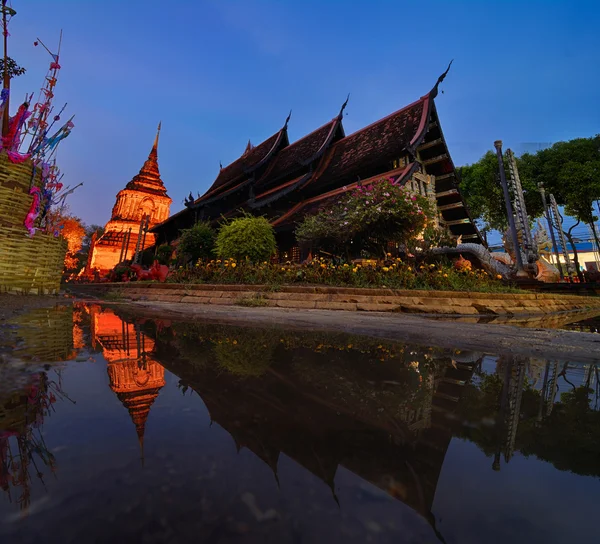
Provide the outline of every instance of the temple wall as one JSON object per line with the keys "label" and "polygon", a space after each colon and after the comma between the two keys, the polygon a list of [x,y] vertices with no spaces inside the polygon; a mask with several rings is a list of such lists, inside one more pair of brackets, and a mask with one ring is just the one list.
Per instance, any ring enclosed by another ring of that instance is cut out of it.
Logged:
{"label": "temple wall", "polygon": [[169,217],[171,199],[168,197],[150,194],[138,191],[125,189],[119,192],[117,196],[117,200],[112,212],[112,217],[133,220],[139,222],[144,215],[150,215],[150,225],[153,226],[162,222]]}

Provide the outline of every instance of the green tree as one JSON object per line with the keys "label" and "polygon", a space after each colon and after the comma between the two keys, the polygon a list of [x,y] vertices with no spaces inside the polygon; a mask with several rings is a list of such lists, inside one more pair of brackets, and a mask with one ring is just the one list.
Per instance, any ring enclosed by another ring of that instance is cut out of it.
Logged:
{"label": "green tree", "polygon": [[[18,65],[12,58],[8,57],[7,60],[7,66],[10,79],[23,75],[26,71],[26,69]],[[0,76],[4,74],[4,59],[0,57]]]}
{"label": "green tree", "polygon": [[[458,168],[460,183],[459,187],[473,217],[485,223],[485,229],[505,231],[508,225],[503,192],[499,179],[499,166],[496,153],[488,151],[480,160],[473,164],[464,166]],[[526,164],[519,157],[516,160],[525,200],[528,215],[532,220],[543,215],[543,204],[535,182],[529,174],[532,170],[530,155]],[[507,163],[505,156],[505,168],[508,173]]]}
{"label": "green tree", "polygon": [[572,161],[565,163],[558,172],[558,180],[563,191],[564,196],[565,212],[590,226],[597,245],[599,243],[598,236],[594,222],[598,219],[594,213],[594,203],[600,199],[600,160],[596,160],[583,163]]}
{"label": "green tree", "polygon": [[199,222],[189,229],[182,230],[177,252],[194,262],[201,258],[206,259],[212,255],[215,244],[215,232],[208,222]]}
{"label": "green tree", "polygon": [[252,262],[260,262],[268,259],[276,252],[276,241],[273,228],[266,218],[260,217],[244,216],[233,220],[221,226],[216,239],[215,249],[218,256],[222,258],[234,258],[238,260],[248,259]]}
{"label": "green tree", "polygon": [[412,195],[402,187],[393,184],[391,180],[385,178],[366,186],[361,186],[343,196],[335,202],[323,207],[315,214],[306,217],[296,230],[296,238],[303,243],[343,252],[349,257],[352,252],[365,251],[378,258],[386,256],[388,242],[410,245],[424,229],[432,216],[431,206],[427,198],[419,195]]}

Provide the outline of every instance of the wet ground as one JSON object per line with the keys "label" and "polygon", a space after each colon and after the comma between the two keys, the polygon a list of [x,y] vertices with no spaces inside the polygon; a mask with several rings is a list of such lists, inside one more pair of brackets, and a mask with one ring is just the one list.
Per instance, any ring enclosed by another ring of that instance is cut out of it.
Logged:
{"label": "wet ground", "polygon": [[413,345],[339,333],[232,326],[141,317],[95,305],[77,303],[72,307],[34,309],[11,319],[0,331],[0,542],[139,542],[274,543],[357,542],[539,543],[592,542],[597,538],[596,510],[600,497],[600,457],[599,364],[574,360],[556,360]]}

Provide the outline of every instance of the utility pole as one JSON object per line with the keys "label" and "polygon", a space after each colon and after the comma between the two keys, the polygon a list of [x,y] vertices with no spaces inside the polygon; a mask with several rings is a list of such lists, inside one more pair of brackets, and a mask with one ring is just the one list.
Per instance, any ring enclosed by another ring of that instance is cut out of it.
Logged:
{"label": "utility pole", "polygon": [[527,277],[527,273],[524,269],[514,218],[512,206],[507,183],[503,160],[502,149],[502,140],[498,140],[493,143],[496,150],[499,165],[500,179],[503,190],[509,228],[513,244],[517,269],[517,277]]}

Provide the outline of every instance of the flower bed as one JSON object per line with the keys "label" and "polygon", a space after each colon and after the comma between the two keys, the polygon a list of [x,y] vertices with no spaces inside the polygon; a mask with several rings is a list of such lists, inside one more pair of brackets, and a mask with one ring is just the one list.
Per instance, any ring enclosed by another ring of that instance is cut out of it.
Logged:
{"label": "flower bed", "polygon": [[441,260],[434,263],[403,262],[400,258],[392,259],[390,255],[387,260],[377,264],[366,266],[354,263],[336,264],[320,258],[306,264],[276,264],[265,262],[254,264],[247,261],[237,261],[233,259],[200,261],[190,268],[180,268],[170,273],[167,282],[176,283],[269,285],[276,286],[294,284],[348,287],[464,291],[499,292],[519,292],[515,288],[504,284],[498,276],[494,277],[482,270],[474,270],[467,266],[456,267],[451,261]]}

